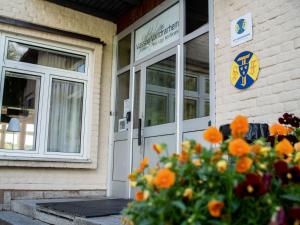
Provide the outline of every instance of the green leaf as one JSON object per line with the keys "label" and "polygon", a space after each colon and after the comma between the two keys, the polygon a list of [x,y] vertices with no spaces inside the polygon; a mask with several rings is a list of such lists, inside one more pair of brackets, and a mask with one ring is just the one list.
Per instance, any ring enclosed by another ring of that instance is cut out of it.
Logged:
{"label": "green leaf", "polygon": [[284,195],[281,195],[280,198],[282,198],[282,199],[291,201],[298,202],[300,203],[300,195],[293,195],[288,194]]}
{"label": "green leaf", "polygon": [[185,211],[186,209],[186,207],[184,203],[180,201],[173,201],[172,204],[173,205],[178,208],[182,211]]}

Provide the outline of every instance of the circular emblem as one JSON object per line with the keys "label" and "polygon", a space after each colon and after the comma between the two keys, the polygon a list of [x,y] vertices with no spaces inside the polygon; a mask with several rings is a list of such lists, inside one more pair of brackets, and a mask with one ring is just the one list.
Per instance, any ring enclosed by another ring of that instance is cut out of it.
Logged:
{"label": "circular emblem", "polygon": [[245,19],[241,19],[239,20],[238,20],[235,26],[235,30],[237,34],[242,34],[246,29],[246,21]]}
{"label": "circular emblem", "polygon": [[239,89],[246,89],[248,88],[257,80],[259,71],[259,61],[256,55],[252,52],[248,51],[244,51],[237,55],[233,62],[231,66],[230,78],[231,82],[232,85]]}

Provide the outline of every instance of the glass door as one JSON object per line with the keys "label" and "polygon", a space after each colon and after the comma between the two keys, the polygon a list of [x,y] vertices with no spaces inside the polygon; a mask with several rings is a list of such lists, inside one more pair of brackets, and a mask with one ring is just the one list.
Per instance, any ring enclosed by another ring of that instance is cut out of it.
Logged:
{"label": "glass door", "polygon": [[152,148],[152,144],[157,144],[164,143],[168,145],[167,151],[163,154],[171,154],[176,152],[176,100],[177,64],[177,60],[176,47],[158,56],[147,61],[140,66],[140,69],[136,69],[135,74],[135,84],[133,122],[133,138],[132,143],[133,151],[132,168],[133,170],[139,166],[139,161],[145,157],[149,158],[150,166],[154,166],[158,161],[158,156]]}

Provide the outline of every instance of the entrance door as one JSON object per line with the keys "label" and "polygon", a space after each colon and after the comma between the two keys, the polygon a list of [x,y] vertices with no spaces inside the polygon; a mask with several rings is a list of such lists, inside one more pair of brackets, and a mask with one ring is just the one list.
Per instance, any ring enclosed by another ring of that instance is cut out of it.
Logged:
{"label": "entrance door", "polygon": [[176,99],[177,67],[176,59],[177,60],[176,48],[171,50],[142,64],[140,67],[136,67],[135,78],[134,109],[132,145],[133,149],[132,156],[132,170],[138,167],[140,162],[144,157],[148,157],[150,162],[150,166],[154,166],[158,161],[158,156],[152,148],[152,144],[158,144],[163,143],[167,144],[167,150],[163,153],[169,155],[176,152]]}

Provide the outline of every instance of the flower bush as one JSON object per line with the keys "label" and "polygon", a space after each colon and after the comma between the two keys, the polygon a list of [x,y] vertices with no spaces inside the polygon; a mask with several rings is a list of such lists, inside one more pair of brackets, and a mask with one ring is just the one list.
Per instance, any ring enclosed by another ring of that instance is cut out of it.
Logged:
{"label": "flower bush", "polygon": [[140,168],[136,169],[129,177],[132,186],[138,188],[134,199],[123,212],[123,224],[140,225],[165,225],[210,224],[217,225],[222,224],[239,225],[243,224],[250,225],[260,225],[269,224],[276,225],[300,224],[300,141],[294,145],[287,139],[278,140],[279,135],[286,135],[297,131],[286,124],[277,124],[271,127],[270,131],[274,139],[274,147],[270,147],[269,143],[262,139],[257,140],[250,144],[243,139],[249,128],[247,117],[237,116],[231,124],[232,137],[224,141],[222,134],[214,127],[208,128],[203,134],[204,139],[211,145],[207,149],[192,140],[183,142],[180,154],[174,154],[170,156],[162,156],[166,145],[154,145],[153,148],[156,153],[161,155],[160,160],[155,167],[150,167],[146,157],[141,163]]}

